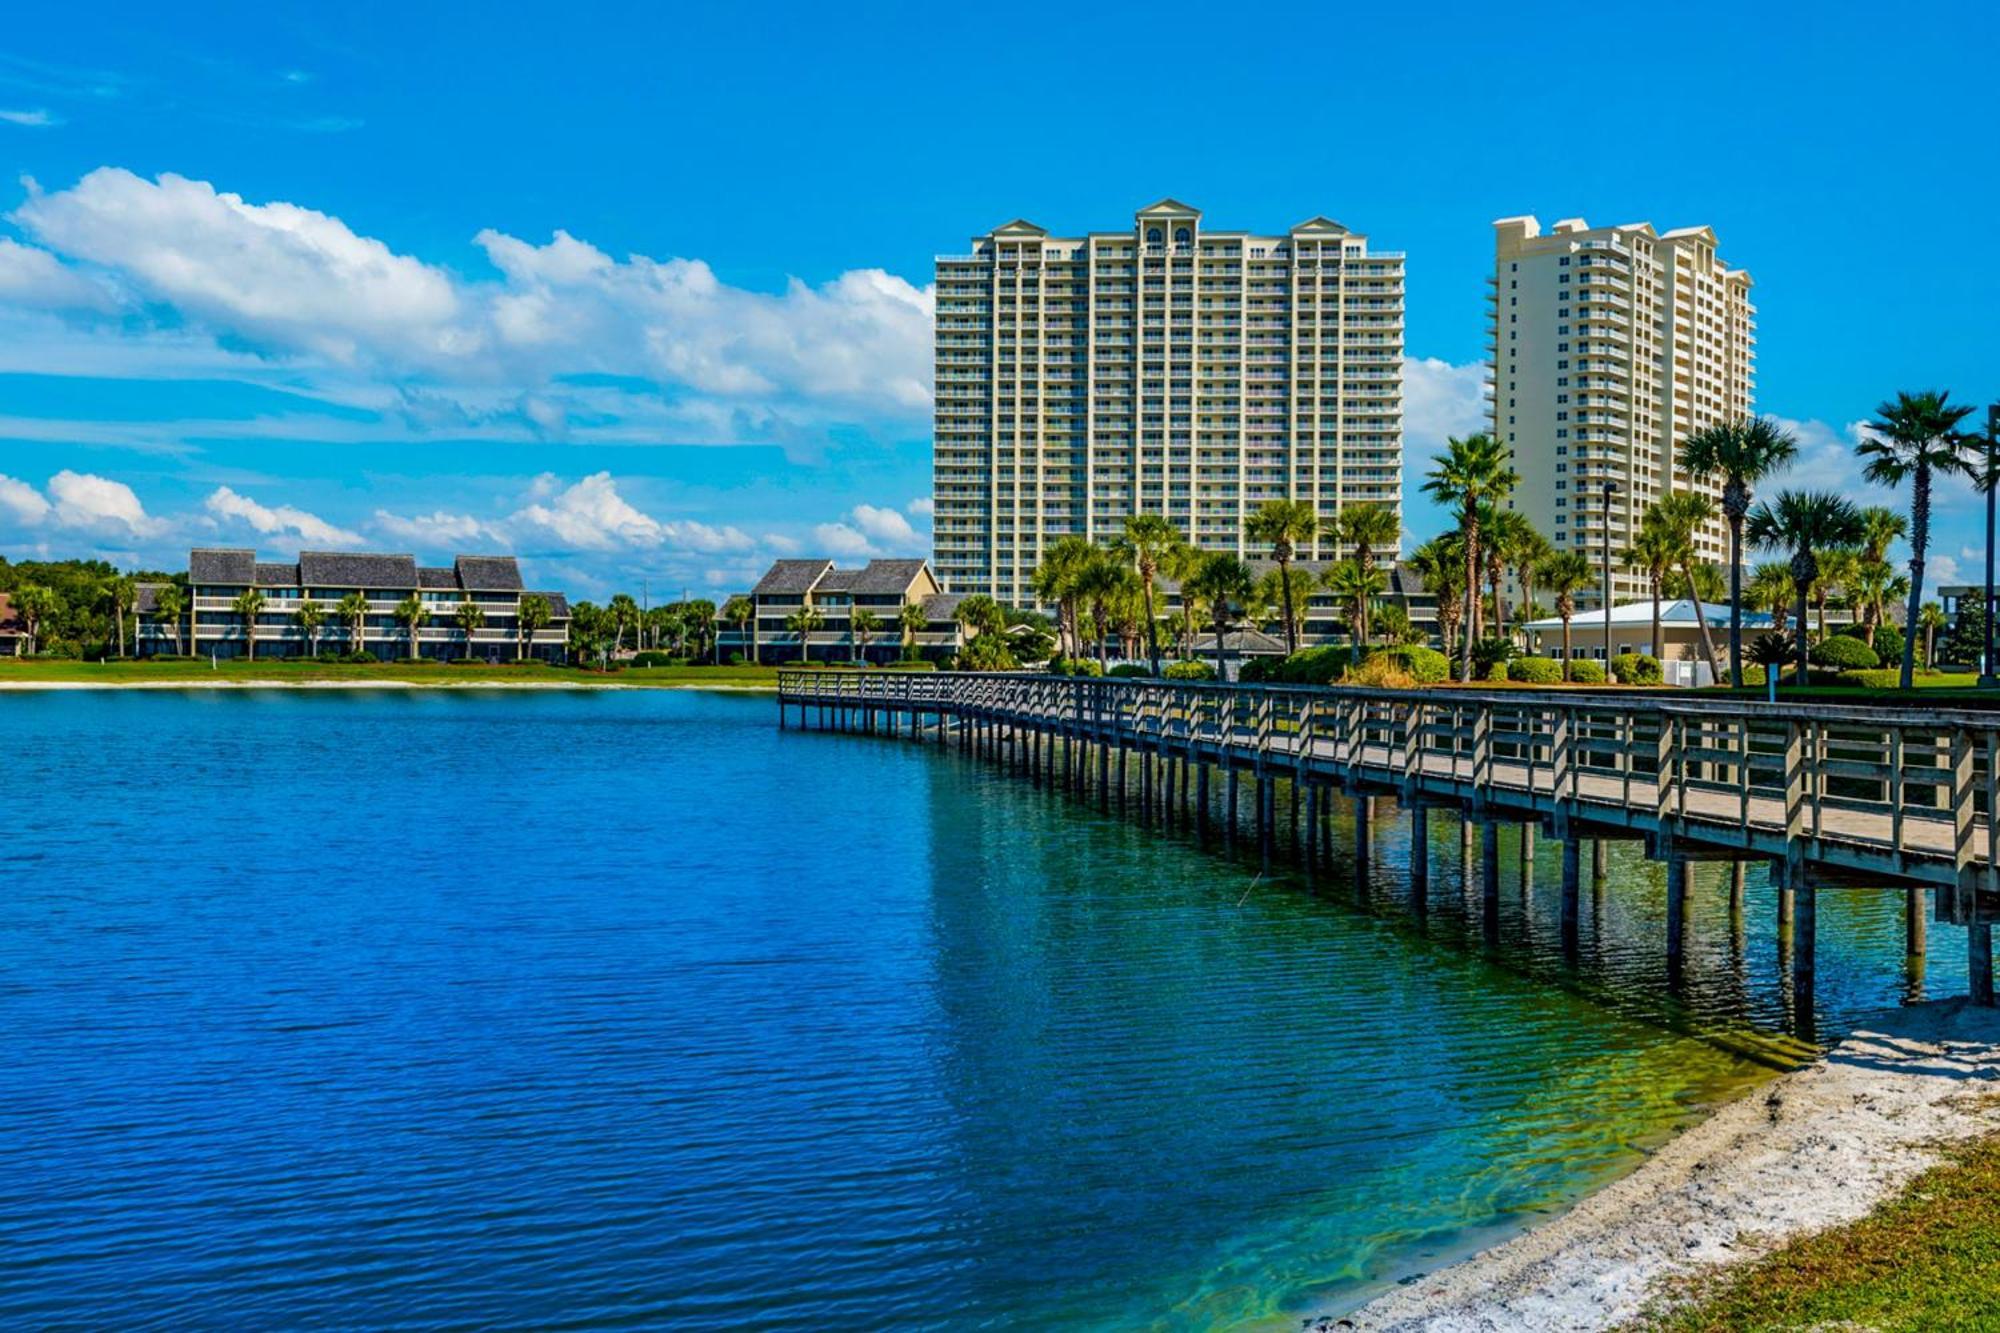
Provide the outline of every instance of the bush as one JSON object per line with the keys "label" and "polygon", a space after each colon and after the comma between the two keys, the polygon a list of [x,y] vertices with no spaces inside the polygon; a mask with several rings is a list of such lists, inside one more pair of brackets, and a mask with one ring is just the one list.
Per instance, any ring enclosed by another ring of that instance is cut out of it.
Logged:
{"label": "bush", "polygon": [[1512,641],[1504,637],[1490,636],[1474,643],[1472,649],[1472,659],[1475,676],[1484,679],[1506,679],[1504,674],[1497,676],[1493,675],[1492,668],[1497,665],[1503,666],[1513,658],[1516,650]]}
{"label": "bush", "polygon": [[1824,639],[1810,648],[1809,659],[1813,664],[1843,671],[1872,669],[1880,666],[1881,660],[1872,648],[1857,639],[1835,634]]}
{"label": "bush", "polygon": [[1581,658],[1570,661],[1570,678],[1575,684],[1601,685],[1606,683],[1606,675],[1603,664],[1594,659]]}
{"label": "bush", "polygon": [[748,660],[742,652],[735,651],[729,654],[728,660],[728,664],[732,666],[743,666],[748,664]]}
{"label": "bush", "polygon": [[344,663],[361,665],[372,664],[379,660],[376,654],[370,650],[362,649],[340,655],[339,660]]}
{"label": "bush", "polygon": [[1506,679],[1531,684],[1544,685],[1561,683],[1563,677],[1560,663],[1555,659],[1531,656],[1522,656],[1505,665]]}
{"label": "bush", "polygon": [[1101,676],[1103,671],[1099,663],[1093,659],[1085,657],[1064,657],[1058,656],[1050,658],[1047,669],[1050,674],[1068,676],[1093,677]]}
{"label": "bush", "polygon": [[894,671],[913,672],[935,672],[937,668],[935,663],[926,660],[915,659],[911,660],[900,660],[886,665],[881,669]]}
{"label": "bush", "polygon": [[1450,677],[1450,663],[1443,653],[1425,646],[1414,645],[1388,649],[1372,654],[1370,661],[1383,661],[1406,674],[1417,684],[1438,684]]}
{"label": "bush", "polygon": [[1883,663],[1900,662],[1905,649],[1905,635],[1895,626],[1885,624],[1877,627],[1871,641],[1871,646]]}
{"label": "bush", "polygon": [[1420,682],[1388,654],[1375,654],[1366,659],[1357,667],[1350,669],[1343,678],[1343,683],[1384,688],[1407,689],[1416,687]]}
{"label": "bush", "polygon": [[1282,659],[1271,657],[1257,656],[1243,659],[1238,668],[1238,681],[1242,683],[1268,683],[1277,680],[1277,669],[1281,664]]}
{"label": "bush", "polygon": [[1186,681],[1211,681],[1215,678],[1213,668],[1207,663],[1194,660],[1183,660],[1168,664],[1164,670],[1164,678],[1171,680]]}
{"label": "bush", "polygon": [[1316,648],[1302,650],[1276,662],[1272,680],[1292,684],[1325,685],[1342,678],[1352,660],[1352,650],[1345,646],[1328,645]]}
{"label": "bush", "polygon": [[675,658],[665,652],[649,650],[636,653],[628,664],[634,667],[661,667],[673,665],[686,665],[685,659]]}
{"label": "bush", "polygon": [[1655,686],[1663,683],[1663,669],[1659,660],[1648,654],[1625,653],[1615,656],[1612,661],[1612,671],[1620,683],[1635,686]]}
{"label": "bush", "polygon": [[1111,677],[1118,678],[1143,678],[1150,677],[1151,673],[1147,667],[1134,664],[1120,664],[1110,668],[1106,674]]}
{"label": "bush", "polygon": [[1763,687],[1766,683],[1766,671],[1763,666],[1747,663],[1742,668],[1744,686]]}

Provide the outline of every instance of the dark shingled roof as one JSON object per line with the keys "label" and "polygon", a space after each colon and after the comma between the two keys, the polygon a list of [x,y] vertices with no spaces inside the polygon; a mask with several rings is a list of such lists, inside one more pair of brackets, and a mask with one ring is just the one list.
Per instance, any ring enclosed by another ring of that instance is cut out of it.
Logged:
{"label": "dark shingled roof", "polygon": [[299,566],[295,564],[263,562],[256,562],[255,567],[255,585],[266,587],[299,587]]}
{"label": "dark shingled roof", "polygon": [[537,595],[543,598],[549,603],[552,621],[563,621],[572,617],[565,595],[558,592],[542,591],[524,595]]}
{"label": "dark shingled roof", "polygon": [[770,569],[752,590],[752,596],[800,594],[810,591],[822,575],[832,567],[832,561],[824,559],[782,559],[774,562]]}
{"label": "dark shingled roof", "polygon": [[927,620],[933,623],[955,621],[957,609],[965,598],[965,594],[947,593],[938,593],[926,598],[922,604]]}
{"label": "dark shingled roof", "polygon": [[[136,585],[134,609],[137,615],[153,615],[157,609],[157,595],[160,590],[169,585],[153,583],[141,583]],[[4,602],[4,594],[0,594],[0,602]]]}
{"label": "dark shingled roof", "polygon": [[814,593],[833,592],[850,592],[856,590],[859,576],[861,571],[830,568],[813,588]]}
{"label": "dark shingled roof", "polygon": [[300,572],[306,585],[316,588],[411,589],[418,587],[415,561],[411,555],[365,553],[301,552],[299,559]]}
{"label": "dark shingled roof", "polygon": [[189,569],[190,581],[197,584],[232,584],[249,585],[254,581],[256,568],[255,551],[250,549],[224,548],[198,548],[191,551]]}
{"label": "dark shingled roof", "polygon": [[925,565],[923,559],[876,559],[870,561],[863,569],[857,572],[850,586],[853,592],[865,594],[903,593],[909,588]]}
{"label": "dark shingled roof", "polygon": [[524,587],[517,562],[513,556],[458,555],[453,564],[461,586],[468,591],[498,591],[519,592]]}
{"label": "dark shingled roof", "polygon": [[455,589],[459,587],[457,572],[454,568],[434,567],[419,567],[417,571],[419,580],[419,587],[426,589]]}

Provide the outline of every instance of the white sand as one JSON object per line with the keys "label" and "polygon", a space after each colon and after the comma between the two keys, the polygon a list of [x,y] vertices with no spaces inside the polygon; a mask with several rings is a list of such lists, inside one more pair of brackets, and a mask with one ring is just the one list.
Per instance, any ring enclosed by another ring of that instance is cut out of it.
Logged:
{"label": "white sand", "polygon": [[1953,999],[1892,1011],[1863,1026],[1826,1058],[1735,1101],[1669,1142],[1637,1171],[1587,1198],[1558,1219],[1377,1299],[1343,1321],[1322,1321],[1325,1327],[1446,1333],[1497,1330],[1600,1330],[1631,1319],[1672,1279],[1761,1256],[1785,1240],[1862,1217],[1939,1159],[1941,1146],[2000,1128],[2000,1111],[1989,1094],[2000,1090],[2000,1012]]}

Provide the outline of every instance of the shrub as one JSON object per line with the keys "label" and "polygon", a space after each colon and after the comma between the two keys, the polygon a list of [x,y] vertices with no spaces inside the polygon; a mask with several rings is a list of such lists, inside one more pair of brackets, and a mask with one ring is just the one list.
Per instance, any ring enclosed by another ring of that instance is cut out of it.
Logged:
{"label": "shrub", "polygon": [[1505,665],[1506,678],[1520,682],[1539,685],[1556,684],[1562,682],[1561,664],[1554,659],[1544,657],[1522,656]]}
{"label": "shrub", "polygon": [[1513,658],[1516,650],[1511,640],[1503,637],[1490,636],[1473,643],[1472,658],[1475,676],[1484,679],[1505,679],[1504,674],[1496,678],[1491,672],[1495,665],[1503,666]]}
{"label": "shrub", "polygon": [[1760,686],[1766,685],[1766,672],[1763,666],[1746,663],[1742,669],[1744,686]]}
{"label": "shrub", "polygon": [[1508,664],[1504,662],[1495,662],[1483,669],[1480,679],[1488,682],[1503,683],[1509,680],[1508,669]]}
{"label": "shrub", "polygon": [[1417,679],[1388,654],[1374,654],[1347,672],[1342,683],[1385,688],[1408,689],[1418,686]]}
{"label": "shrub", "polygon": [[1238,669],[1238,681],[1242,683],[1268,683],[1278,679],[1277,670],[1282,660],[1274,657],[1255,656],[1242,659]]}
{"label": "shrub", "polygon": [[51,638],[39,646],[39,651],[34,656],[44,659],[61,660],[76,660],[82,656],[82,646],[75,640],[56,638]]}
{"label": "shrub", "polygon": [[1215,678],[1213,668],[1210,664],[1196,660],[1183,660],[1168,664],[1164,670],[1164,678],[1171,680],[1188,681],[1211,681]]}
{"label": "shrub", "polygon": [[1905,635],[1895,626],[1885,624],[1877,627],[1871,641],[1871,646],[1883,663],[1900,662],[1905,649]]}
{"label": "shrub", "polygon": [[362,649],[340,655],[339,660],[344,663],[351,664],[373,664],[379,660],[376,654],[370,650]]}
{"label": "shrub", "polygon": [[1110,668],[1106,674],[1111,677],[1118,678],[1141,678],[1150,677],[1151,673],[1147,667],[1134,664],[1120,664]]}
{"label": "shrub", "polygon": [[1618,681],[1623,684],[1637,686],[1659,686],[1663,680],[1663,669],[1659,660],[1648,654],[1625,653],[1615,656],[1612,661],[1612,670]]}
{"label": "shrub", "polygon": [[1843,671],[1872,669],[1880,666],[1881,660],[1872,648],[1856,639],[1840,635],[1826,637],[1809,650],[1809,659],[1813,664]]}
{"label": "shrub", "polygon": [[902,660],[885,665],[884,670],[911,672],[933,672],[937,670],[936,664],[930,661],[918,659]]}
{"label": "shrub", "polygon": [[732,666],[743,666],[748,664],[748,660],[742,652],[738,651],[734,651],[729,654],[728,660],[728,664]]}
{"label": "shrub", "polygon": [[1570,661],[1570,678],[1575,684],[1600,685],[1606,683],[1606,674],[1602,664],[1594,659],[1581,658]]}
{"label": "shrub", "polygon": [[665,652],[649,650],[636,653],[628,664],[635,667],[662,667],[672,665],[685,665],[685,659],[678,659]]}
{"label": "shrub", "polygon": [[1370,661],[1384,661],[1406,674],[1417,684],[1435,684],[1445,681],[1450,676],[1450,663],[1443,653],[1425,646],[1414,645],[1387,649],[1371,656]]}
{"label": "shrub", "polygon": [[1302,650],[1276,662],[1273,680],[1293,684],[1326,685],[1342,677],[1352,660],[1352,650],[1346,646],[1329,645]]}
{"label": "shrub", "polygon": [[1048,673],[1057,675],[1095,677],[1103,674],[1100,664],[1093,659],[1085,657],[1066,657],[1057,656],[1050,659],[1047,667]]}

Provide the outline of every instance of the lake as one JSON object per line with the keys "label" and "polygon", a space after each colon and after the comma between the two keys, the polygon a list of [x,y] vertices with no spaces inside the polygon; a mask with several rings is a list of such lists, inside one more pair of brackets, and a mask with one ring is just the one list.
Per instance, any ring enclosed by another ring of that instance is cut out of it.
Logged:
{"label": "lake", "polygon": [[[1623,849],[1585,903],[1582,964],[1557,956],[1555,844],[1524,883],[1507,835],[1498,943],[1468,922],[1455,823],[1434,818],[1432,910],[1421,923],[1404,908],[1408,826],[1382,805],[1368,899],[1279,877],[1076,805],[955,753],[886,739],[778,730],[771,696],[683,691],[244,691],[0,694],[9,755],[0,784],[0,1324],[285,1327],[1286,1327],[1516,1229],[1624,1170],[1687,1118],[1796,1058],[1762,869],[1735,923],[1716,867],[1699,867],[1684,995],[1666,995],[1661,871]],[[1918,988],[1901,959],[1900,895],[1821,891],[1819,1039]],[[1933,925],[1933,991],[1962,987],[1963,936]]]}

